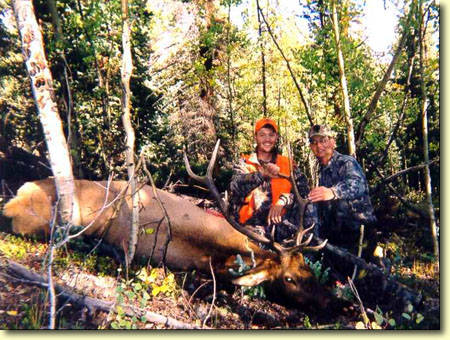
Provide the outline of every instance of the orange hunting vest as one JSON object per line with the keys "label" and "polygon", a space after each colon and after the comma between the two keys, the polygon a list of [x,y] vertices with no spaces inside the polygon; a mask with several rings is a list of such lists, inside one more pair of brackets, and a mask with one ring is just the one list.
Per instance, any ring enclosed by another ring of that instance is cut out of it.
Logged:
{"label": "orange hunting vest", "polygon": [[[272,205],[275,205],[282,193],[290,193],[291,189],[291,183],[289,180],[282,178],[272,178],[271,181],[272,201]],[[239,212],[239,219],[240,223],[244,223],[253,215],[255,208],[254,193],[254,189],[245,199],[244,204]],[[280,172],[287,175],[290,175],[289,160],[287,157],[281,155],[277,155],[276,161],[276,165],[280,168]],[[256,172],[259,165],[254,163],[249,160],[250,155],[244,155],[243,157],[245,160],[247,167],[250,172]]]}

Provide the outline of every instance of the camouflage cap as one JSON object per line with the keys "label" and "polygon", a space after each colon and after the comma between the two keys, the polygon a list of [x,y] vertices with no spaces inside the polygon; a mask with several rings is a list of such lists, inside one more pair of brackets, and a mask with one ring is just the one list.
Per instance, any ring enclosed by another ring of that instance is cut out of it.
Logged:
{"label": "camouflage cap", "polygon": [[335,132],[330,129],[327,125],[318,125],[318,124],[312,126],[309,131],[308,137],[311,138],[315,136],[326,136],[334,138],[336,134],[335,133]]}

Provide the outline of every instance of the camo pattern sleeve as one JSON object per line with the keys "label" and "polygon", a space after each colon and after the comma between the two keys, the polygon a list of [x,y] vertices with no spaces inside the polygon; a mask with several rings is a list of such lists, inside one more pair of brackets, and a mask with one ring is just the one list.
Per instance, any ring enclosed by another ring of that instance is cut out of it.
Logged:
{"label": "camo pattern sleeve", "polygon": [[[357,161],[352,157],[347,155],[343,155],[335,151],[328,165],[320,169],[320,177],[319,184],[326,187],[333,188],[337,197],[337,206],[336,217],[339,219],[355,220],[363,223],[374,222],[375,218],[372,205],[370,201],[368,186],[365,176],[361,167]],[[332,204],[332,202],[328,202],[326,205]]]}
{"label": "camo pattern sleeve", "polygon": [[249,193],[253,190],[264,183],[264,179],[261,173],[257,171],[255,172],[250,172],[244,158],[241,158],[238,163],[233,166],[233,174],[230,185],[230,207],[231,211],[237,219],[239,215],[239,210]]}

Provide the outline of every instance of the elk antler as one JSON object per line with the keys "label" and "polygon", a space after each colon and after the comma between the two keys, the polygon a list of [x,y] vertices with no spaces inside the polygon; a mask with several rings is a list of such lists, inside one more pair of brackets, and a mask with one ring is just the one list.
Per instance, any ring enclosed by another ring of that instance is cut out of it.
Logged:
{"label": "elk antler", "polygon": [[[298,231],[295,237],[296,241],[296,245],[292,247],[284,247],[280,244],[274,241],[274,236],[272,231],[272,239],[270,240],[264,236],[254,232],[239,223],[230,215],[226,204],[220,195],[212,177],[212,173],[214,168],[220,143],[220,138],[216,143],[216,144],[208,166],[207,171],[205,176],[199,176],[194,173],[191,168],[185,150],[183,150],[183,153],[186,169],[190,177],[207,186],[215,199],[218,203],[219,207],[225,218],[232,227],[241,233],[253,240],[267,245],[280,254],[285,253],[292,253],[302,250],[318,250],[324,247],[327,241],[326,239],[322,244],[316,246],[308,246],[312,239],[313,236],[312,232],[306,241],[302,242],[303,236],[315,227],[313,226],[303,231],[303,217],[306,206],[309,201],[302,198],[298,192],[293,175],[292,164],[291,165],[291,171],[290,178],[293,185],[295,196],[299,202],[300,216],[300,222]],[[288,148],[290,153],[290,145]]]}
{"label": "elk antler", "polygon": [[247,236],[255,241],[272,246],[272,241],[264,236],[254,232],[238,223],[235,219],[231,217],[228,211],[227,205],[222,198],[216,186],[212,177],[212,173],[214,168],[220,143],[220,138],[216,143],[215,147],[208,166],[207,171],[205,176],[199,176],[194,173],[191,168],[186,154],[185,150],[183,150],[184,161],[185,163],[186,169],[190,177],[207,186],[213,196],[218,203],[221,211],[225,218],[231,226],[239,232]]}
{"label": "elk antler", "polygon": [[303,228],[304,215],[307,204],[311,201],[302,197],[301,196],[296,185],[293,167],[293,157],[291,147],[289,141],[287,143],[287,147],[290,171],[290,178],[294,193],[299,205],[299,223],[298,230],[295,237],[295,246],[286,249],[285,251],[292,253],[301,250],[319,250],[323,248],[326,244],[328,240],[325,240],[320,244],[316,246],[308,246],[311,241],[313,237],[312,232],[306,241],[302,242],[303,237],[315,227],[315,224],[305,230]]}

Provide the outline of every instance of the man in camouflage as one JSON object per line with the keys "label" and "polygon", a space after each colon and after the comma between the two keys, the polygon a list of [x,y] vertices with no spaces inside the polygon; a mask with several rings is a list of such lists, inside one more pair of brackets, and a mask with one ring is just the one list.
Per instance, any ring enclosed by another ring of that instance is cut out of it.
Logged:
{"label": "man in camouflage", "polygon": [[[335,150],[336,144],[334,132],[324,125],[313,125],[309,132],[310,148],[320,163],[319,178],[319,186],[311,190],[308,196],[309,200],[317,205],[319,221],[317,233],[322,239],[328,239],[331,244],[345,248],[354,254],[361,256],[362,237],[364,233],[364,226],[369,227],[375,221],[375,217],[369,196],[367,181],[361,167],[355,158],[340,153]],[[349,266],[343,266],[338,264],[345,273],[349,275]],[[336,267],[336,261],[330,257],[332,265]]]}
{"label": "man in camouflage", "polygon": [[[243,155],[239,161],[233,168],[233,176],[230,185],[230,208],[236,220],[259,233],[267,236],[271,234],[272,228],[275,228],[274,241],[281,242],[289,240],[297,230],[299,218],[297,210],[292,207],[295,200],[289,180],[284,178],[280,178],[280,174],[289,175],[289,160],[278,153],[276,145],[279,137],[277,124],[271,119],[264,118],[257,121],[255,125],[255,131],[256,151],[248,155]],[[305,198],[309,191],[307,179],[300,171],[298,167],[294,167],[294,175],[300,195]],[[310,204],[306,208],[304,220],[305,228],[318,221],[314,205]]]}

